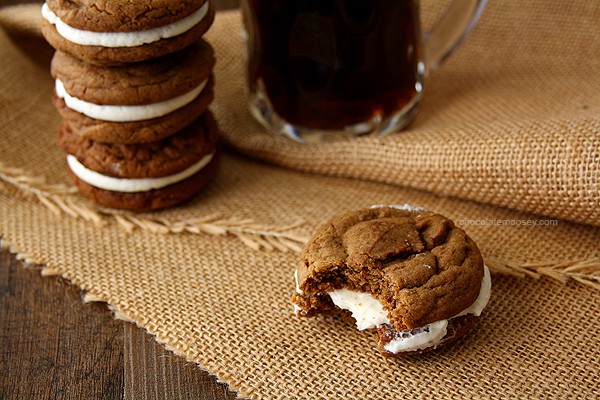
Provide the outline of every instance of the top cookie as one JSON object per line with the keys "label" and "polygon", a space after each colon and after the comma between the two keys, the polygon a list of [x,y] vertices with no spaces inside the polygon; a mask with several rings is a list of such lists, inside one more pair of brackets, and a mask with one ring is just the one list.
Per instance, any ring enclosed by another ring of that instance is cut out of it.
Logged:
{"label": "top cookie", "polygon": [[297,273],[298,291],[294,299],[301,313],[309,315],[335,309],[329,299],[324,294],[343,289],[369,294],[380,302],[388,314],[390,323],[399,331],[421,327],[434,322],[454,317],[472,305],[478,298],[484,274],[483,260],[475,243],[450,220],[438,214],[426,211],[409,211],[387,207],[382,207],[351,212],[338,216],[319,228],[304,250]]}
{"label": "top cookie", "polygon": [[138,0],[134,1],[124,0],[46,0],[48,7],[67,25],[81,30],[99,32],[128,32],[146,30],[155,28],[173,23],[190,15],[204,5],[209,0],[182,0],[178,1],[164,0]]}
{"label": "top cookie", "polygon": [[202,36],[210,27],[214,20],[215,13],[209,0],[176,1],[161,0],[157,1],[144,0],[138,1],[112,0],[96,1],[82,0],[76,1],[50,0],[42,6],[42,33],[51,46],[91,64],[110,66],[123,65],[147,60],[176,52],[190,45]]}

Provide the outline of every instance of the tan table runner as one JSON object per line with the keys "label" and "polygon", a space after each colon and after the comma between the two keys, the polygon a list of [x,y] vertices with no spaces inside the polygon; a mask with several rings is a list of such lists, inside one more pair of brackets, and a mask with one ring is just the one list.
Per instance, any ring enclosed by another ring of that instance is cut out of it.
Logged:
{"label": "tan table runner", "polygon": [[[237,388],[242,396],[271,399],[358,398],[592,398],[600,396],[596,383],[600,321],[600,227],[553,219],[559,215],[574,220],[597,217],[597,210],[586,208],[598,179],[597,140],[598,96],[591,88],[583,89],[580,99],[587,111],[568,102],[559,107],[545,97],[547,86],[539,87],[539,102],[553,110],[555,118],[542,122],[524,112],[516,127],[528,118],[534,129],[508,135],[504,120],[490,114],[488,121],[499,135],[493,141],[473,134],[473,122],[460,122],[454,112],[439,110],[429,116],[463,128],[447,133],[453,140],[436,146],[421,144],[423,151],[450,154],[461,143],[479,143],[482,152],[493,144],[500,154],[496,166],[509,155],[500,151],[509,140],[515,140],[515,156],[508,162],[523,173],[536,168],[518,164],[537,144],[524,141],[524,134],[534,132],[541,146],[566,137],[564,144],[533,157],[538,171],[556,171],[540,180],[562,179],[566,189],[541,196],[530,191],[537,180],[520,177],[525,196],[532,200],[527,208],[547,217],[389,184],[303,173],[257,162],[226,151],[219,174],[203,193],[181,207],[157,213],[135,214],[99,208],[79,196],[69,182],[62,152],[57,148],[55,131],[60,119],[50,103],[53,85],[48,73],[47,50],[39,37],[37,8],[0,9],[0,241],[27,260],[45,265],[42,273],[62,275],[87,292],[86,300],[106,301],[118,318],[130,320],[154,334],[159,342]],[[295,318],[289,298],[294,289],[293,274],[299,248],[319,223],[338,212],[383,203],[410,203],[441,212],[457,221],[477,241],[494,273],[494,291],[489,308],[472,335],[459,344],[439,352],[405,360],[387,361],[376,354],[372,332],[357,333],[352,325],[325,318],[307,320]],[[223,135],[236,147],[275,163],[293,154],[295,167],[340,175],[347,169],[343,163],[332,169],[323,161],[333,148],[313,148],[315,159],[302,158],[303,148],[259,134],[241,108],[240,82],[227,82],[240,58],[238,51],[227,44],[237,42],[237,13],[220,14],[210,35],[219,57],[216,111],[220,117]],[[447,166],[445,179],[438,177],[439,193],[458,172],[492,171],[487,157],[470,170],[445,158],[423,166],[430,168]],[[406,132],[414,138],[436,134],[424,117],[430,104],[422,109],[421,133]],[[460,102],[464,92],[455,88],[451,105],[481,116],[477,109]],[[516,192],[500,184],[493,196],[513,202]],[[380,140],[393,155],[404,134]],[[468,198],[484,201],[474,193],[493,193],[483,178]],[[493,178],[505,183],[517,177],[499,168]],[[588,121],[588,135],[575,138],[582,121]],[[551,120],[573,130],[545,130]],[[353,156],[368,161],[362,146],[355,145]],[[558,65],[560,81],[577,82]],[[584,203],[578,205],[557,196],[570,193]],[[350,153],[340,147],[339,160],[351,161]],[[598,63],[598,55],[588,50],[588,63]],[[592,148],[567,146],[571,143],[596,143]],[[492,99],[474,85],[468,87],[484,97],[491,103]],[[428,102],[432,102],[436,80],[432,80]],[[464,175],[460,191],[474,176]],[[370,147],[378,138],[359,141]],[[599,82],[590,71],[589,86]],[[529,77],[539,83],[544,73]],[[562,4],[548,7],[562,13]],[[581,18],[595,11],[590,5]],[[378,171],[374,163],[364,171]],[[302,159],[313,167],[296,164]],[[505,60],[506,69],[516,61]],[[521,26],[513,20],[511,30]],[[512,102],[502,106],[514,110]],[[519,13],[521,23],[529,20]],[[551,156],[552,167],[544,165]]]}

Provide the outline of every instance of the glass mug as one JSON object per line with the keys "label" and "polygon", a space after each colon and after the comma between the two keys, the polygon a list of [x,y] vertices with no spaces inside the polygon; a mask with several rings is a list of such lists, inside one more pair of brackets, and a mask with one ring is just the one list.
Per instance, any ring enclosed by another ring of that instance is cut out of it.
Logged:
{"label": "glass mug", "polygon": [[251,114],[268,130],[305,143],[316,143],[369,134],[384,135],[401,129],[408,124],[416,112],[422,94],[424,77],[438,66],[457,46],[475,24],[485,6],[486,0],[454,0],[430,32],[421,32],[418,0],[242,0],[242,10],[245,32],[246,89]]}

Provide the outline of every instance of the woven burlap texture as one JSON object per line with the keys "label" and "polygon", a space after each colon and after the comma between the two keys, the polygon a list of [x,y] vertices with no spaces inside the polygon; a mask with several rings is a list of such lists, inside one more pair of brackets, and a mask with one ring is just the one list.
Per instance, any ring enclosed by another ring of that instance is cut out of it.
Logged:
{"label": "woven burlap texture", "polygon": [[[523,2],[515,0],[490,3],[477,27],[449,61],[426,80],[424,100],[416,120],[402,133],[382,138],[363,138],[346,142],[308,147],[286,139],[267,136],[248,114],[244,94],[240,19],[235,14],[214,28],[212,35],[219,38],[221,59],[227,60],[217,77],[221,84],[215,109],[223,126],[225,138],[242,152],[274,163],[306,171],[361,178],[402,185],[579,222],[600,225],[600,63],[598,52],[600,45],[600,7],[597,2]],[[439,8],[441,2],[426,1],[423,7],[425,16],[430,7]]]}
{"label": "woven burlap texture", "polygon": [[[593,289],[598,285],[599,227],[546,219],[536,215],[388,184],[302,173],[251,160],[226,151],[219,174],[201,194],[183,206],[157,213],[135,214],[99,208],[79,196],[70,184],[55,134],[60,119],[50,103],[52,85],[46,60],[30,56],[48,54],[37,32],[37,9],[0,9],[0,131],[0,232],[2,243],[24,259],[44,265],[43,273],[62,275],[87,292],[87,299],[107,302],[117,317],[135,322],[176,353],[210,371],[246,397],[271,399],[358,398],[594,398],[600,396],[596,383],[600,318],[600,291]],[[477,242],[495,273],[492,301],[472,335],[460,343],[442,351],[405,360],[387,361],[377,354],[372,332],[357,333],[353,326],[333,318],[297,319],[289,299],[294,290],[293,274],[300,246],[320,223],[339,212],[383,203],[392,204],[410,203],[440,212],[460,223]],[[222,33],[236,28],[238,13],[220,14],[209,37],[220,59],[216,74],[225,80],[230,63],[227,45],[239,32]],[[220,116],[224,136],[241,149],[227,117],[227,83],[221,80],[214,109]],[[572,185],[588,185],[598,169],[596,161],[582,170],[591,173]],[[248,119],[248,143],[261,140]],[[242,111],[232,107],[229,114],[234,115]],[[597,141],[598,130],[589,135]]]}

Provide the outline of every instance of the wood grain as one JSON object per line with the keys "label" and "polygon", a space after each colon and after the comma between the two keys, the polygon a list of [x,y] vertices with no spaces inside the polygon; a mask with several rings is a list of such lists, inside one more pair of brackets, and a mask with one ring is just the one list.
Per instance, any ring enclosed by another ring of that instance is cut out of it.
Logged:
{"label": "wood grain", "polygon": [[83,303],[81,291],[60,277],[41,277],[39,269],[27,266],[4,249],[0,253],[0,399],[217,399],[236,399],[235,394],[196,364],[190,363],[168,351],[143,330],[130,323],[115,320],[105,304]]}
{"label": "wood grain", "polygon": [[190,363],[170,352],[166,351],[149,335],[140,329],[129,323],[124,323],[124,369],[125,373],[124,392],[124,399],[138,399],[142,400],[163,399],[235,399],[235,394],[228,391],[226,385],[217,383],[216,378],[201,370],[198,365]]}
{"label": "wood grain", "polygon": [[0,254],[0,376],[3,381],[0,395],[2,399],[91,398],[119,398],[119,387],[123,387],[123,375],[118,367],[123,364],[122,341],[122,323],[114,320],[106,308],[98,304],[83,304],[79,292],[64,280],[56,278],[42,278],[39,271],[26,267],[4,249]]}

